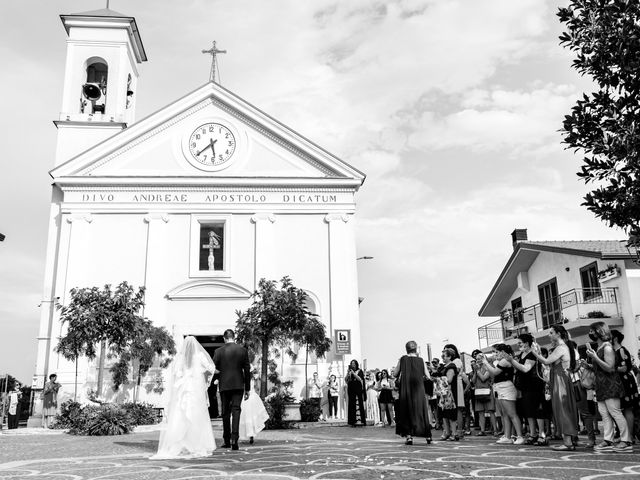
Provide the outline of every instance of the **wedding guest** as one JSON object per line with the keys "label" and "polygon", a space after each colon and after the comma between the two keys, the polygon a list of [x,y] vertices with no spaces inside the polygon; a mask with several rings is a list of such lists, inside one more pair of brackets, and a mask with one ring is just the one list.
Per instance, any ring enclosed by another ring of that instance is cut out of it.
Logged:
{"label": "wedding guest", "polygon": [[373,421],[374,425],[378,425],[381,424],[380,417],[380,409],[378,401],[378,393],[376,386],[375,373],[368,371],[365,376],[366,394],[366,417]]}
{"label": "wedding guest", "polygon": [[338,419],[338,405],[339,391],[339,387],[336,376],[332,374],[329,378],[327,391],[329,404],[329,418]]}
{"label": "wedding guest", "polygon": [[58,402],[57,398],[61,385],[57,381],[57,375],[52,373],[49,377],[49,381],[45,383],[43,391],[43,424],[44,428],[51,428],[55,420],[57,413]]}
{"label": "wedding guest", "polygon": [[[493,393],[491,376],[483,362],[484,354],[479,350],[473,350],[472,355],[476,362],[472,364],[473,372],[471,382],[473,383],[475,391],[474,395],[475,399],[474,408],[478,415],[480,430],[476,436],[484,436],[486,427],[486,415],[488,414],[491,422],[492,434],[497,431],[495,413],[495,398]],[[483,392],[479,396],[478,392]]]}
{"label": "wedding guest", "polygon": [[[577,386],[579,393],[579,397],[577,400],[578,411],[586,432],[579,433],[586,433],[588,439],[586,446],[588,448],[594,448],[596,439],[597,404],[594,400],[594,388],[587,389],[581,382],[577,382]],[[587,364],[587,358],[585,353],[580,360],[580,366],[578,372],[579,378],[585,370],[594,368]]]}
{"label": "wedding guest", "polygon": [[438,381],[439,403],[443,425],[443,434],[440,440],[460,440],[456,427],[458,417],[457,398],[457,383],[458,369],[453,361],[457,353],[452,348],[444,348],[442,352],[442,357],[443,363],[439,373]]}
{"label": "wedding guest", "polygon": [[516,385],[521,394],[520,403],[521,414],[528,421],[529,433],[525,443],[543,446],[549,443],[544,430],[544,415],[542,411],[542,405],[544,401],[544,383],[538,370],[538,363],[533,351],[539,349],[531,334],[523,333],[518,338],[519,358],[510,357],[511,363],[515,370]]}
{"label": "wedding guest", "polygon": [[622,381],[624,393],[621,399],[621,408],[625,417],[631,437],[634,438],[634,411],[640,407],[640,401],[637,384],[633,374],[633,366],[631,356],[628,350],[621,344],[625,337],[619,330],[611,330],[611,334],[616,358],[616,369]]}
{"label": "wedding guest", "polygon": [[[320,408],[321,407],[322,393],[322,382],[318,378],[318,372],[313,372],[312,378],[309,379],[308,384],[308,392],[309,400],[315,404]],[[321,414],[320,420],[325,420]]]}
{"label": "wedding guest", "polygon": [[[595,389],[599,412],[603,420],[604,428],[604,440],[594,447],[594,451],[599,452],[615,451],[620,452],[632,452],[631,436],[624,415],[621,409],[621,399],[625,393],[621,378],[616,370],[615,352],[611,343],[611,334],[608,326],[603,322],[595,322],[590,325],[589,338],[597,343],[597,350],[594,351],[591,345],[587,343],[587,354],[591,359],[596,377]],[[613,444],[614,434],[614,423],[619,428],[621,441],[615,445]]]}
{"label": "wedding guest", "polygon": [[377,384],[377,388],[379,392],[378,400],[380,412],[380,417],[383,422],[386,414],[387,425],[391,426],[393,423],[394,412],[393,411],[393,405],[394,401],[392,392],[393,386],[389,377],[389,372],[384,368],[380,373],[380,378]]}
{"label": "wedding guest", "polygon": [[408,341],[405,346],[407,354],[400,358],[394,372],[399,381],[399,397],[396,409],[396,434],[405,437],[405,445],[413,445],[413,436],[426,438],[427,443],[431,443],[431,433],[428,415],[428,409],[425,392],[424,379],[430,378],[423,361],[417,354],[417,343],[413,341]]}
{"label": "wedding guest", "polygon": [[457,369],[456,385],[451,387],[456,389],[457,415],[456,423],[457,425],[457,435],[461,440],[465,433],[465,422],[468,417],[467,410],[467,406],[465,402],[465,390],[469,382],[468,377],[464,371],[464,367],[457,347],[453,344],[447,344],[444,348],[454,350],[454,355],[453,362]]}
{"label": "wedding guest", "polygon": [[9,406],[8,413],[8,429],[17,429],[19,425],[19,420],[21,411],[20,406],[20,401],[22,394],[20,390],[21,386],[20,382],[15,382],[14,389],[8,395]]}
{"label": "wedding guest", "polygon": [[[365,386],[365,379],[363,371],[359,367],[358,361],[354,359],[350,362],[348,371],[345,377],[345,381],[347,386],[348,400],[348,424],[355,428],[359,420],[362,426],[366,426],[366,414],[365,397],[366,393]],[[359,419],[356,411],[359,410]]]}
{"label": "wedding guest", "polygon": [[[521,420],[517,413],[516,408],[517,391],[513,383],[514,373],[514,369],[509,359],[513,354],[511,347],[504,344],[496,344],[494,347],[494,354],[498,361],[495,366],[490,364],[486,357],[484,359],[484,364],[493,378],[493,382],[494,390],[497,396],[497,401],[502,412],[502,419],[504,430],[504,435],[495,443],[502,444],[513,444],[520,445],[525,443],[522,433],[522,427]],[[515,431],[517,437],[515,441],[511,439],[512,429]]]}
{"label": "wedding guest", "polygon": [[256,373],[252,372],[250,383],[249,398],[243,397],[241,404],[241,412],[239,426],[239,438],[244,439],[248,439],[250,444],[254,444],[254,439],[265,427],[265,422],[270,418],[262,400],[255,390],[255,377]]}
{"label": "wedding guest", "polygon": [[556,435],[561,435],[563,439],[563,445],[555,446],[551,449],[560,451],[575,450],[573,439],[578,433],[578,414],[574,388],[570,375],[576,368],[576,356],[573,348],[569,341],[568,334],[564,326],[556,325],[551,327],[548,334],[554,349],[546,358],[536,351],[532,351],[540,363],[550,366],[549,387],[551,395],[552,409]]}

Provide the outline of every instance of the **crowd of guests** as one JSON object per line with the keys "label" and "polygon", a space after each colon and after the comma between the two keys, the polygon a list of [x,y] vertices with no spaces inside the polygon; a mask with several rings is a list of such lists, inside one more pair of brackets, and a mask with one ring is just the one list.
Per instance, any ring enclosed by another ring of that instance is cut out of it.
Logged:
{"label": "crowd of guests", "polygon": [[[548,446],[551,439],[562,440],[550,448],[561,451],[573,451],[578,444],[578,435],[587,435],[586,447],[598,452],[631,452],[636,438],[640,439],[640,430],[636,425],[636,419],[640,420],[640,399],[636,376],[639,372],[630,353],[622,344],[624,337],[621,332],[609,329],[605,322],[595,322],[590,326],[588,343],[580,349],[570,338],[564,326],[552,326],[548,333],[551,343],[550,349],[541,348],[530,334],[524,333],[518,337],[516,352],[509,344],[495,344],[490,352],[473,351],[470,365],[464,366],[457,348],[452,343],[444,347],[441,358],[426,362],[417,355],[417,344],[411,341],[406,344],[406,353],[394,369],[363,371],[356,360],[352,361],[344,379],[348,401],[347,420],[351,426],[366,425],[366,419],[372,420],[374,424],[395,425],[397,434],[405,438],[405,443],[412,444],[415,437],[425,438],[428,444],[432,439],[432,430],[443,430],[439,440],[459,441],[475,427],[478,436],[494,435],[498,444]],[[338,398],[338,382],[333,375],[329,380],[330,398]],[[603,440],[597,444],[598,424],[601,420],[603,429]],[[331,416],[335,416],[335,403],[329,402]]]}

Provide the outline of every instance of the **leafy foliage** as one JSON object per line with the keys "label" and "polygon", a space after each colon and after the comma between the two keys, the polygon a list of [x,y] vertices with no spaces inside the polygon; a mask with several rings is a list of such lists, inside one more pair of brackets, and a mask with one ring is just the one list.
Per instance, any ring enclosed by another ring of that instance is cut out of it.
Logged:
{"label": "leafy foliage", "polygon": [[594,189],[585,196],[583,204],[598,217],[610,225],[619,227],[631,234],[640,234],[640,95],[640,3],[636,0],[571,0],[568,6],[558,10],[558,17],[567,29],[560,37],[560,44],[577,54],[572,66],[581,74],[591,76],[599,89],[591,94],[584,94],[563,121],[564,141],[570,148],[584,153],[584,163],[578,175],[586,183],[594,183]]}
{"label": "leafy foliage", "polygon": [[139,385],[142,378],[151,368],[157,358],[165,357],[160,363],[160,368],[166,368],[171,361],[170,357],[176,354],[174,339],[164,327],[155,327],[148,319],[139,319],[137,328],[124,347],[116,347],[112,349],[114,355],[119,355],[118,361],[110,368],[114,385],[116,391],[121,385],[129,383],[128,375],[131,370]]}
{"label": "leafy foliage", "polygon": [[56,416],[55,429],[69,429],[69,433],[77,435],[93,435],[97,436],[108,435],[120,435],[128,433],[137,425],[156,424],[158,420],[153,406],[145,403],[139,404],[131,402],[120,405],[111,404],[91,405],[84,406],[77,402],[71,400],[61,403],[60,413]]}
{"label": "leafy foliage", "polygon": [[320,418],[322,414],[322,410],[318,402],[312,400],[304,399],[300,402],[300,407],[301,421],[306,422],[317,422]]}
{"label": "leafy foliage", "polygon": [[96,409],[95,414],[91,416],[91,420],[86,427],[86,434],[92,436],[119,435],[128,433],[133,429],[134,425],[128,412],[120,406],[108,404]]}
{"label": "leafy foliage", "polygon": [[269,418],[265,423],[265,429],[286,429],[291,427],[291,422],[284,420],[286,405],[291,403],[295,400],[290,392],[293,382],[289,381],[282,382],[277,371],[277,365],[272,359],[268,363],[269,372],[268,377],[269,381],[272,385],[270,393],[265,399],[265,405]]}
{"label": "leafy foliage", "polygon": [[[109,346],[109,356],[119,358],[110,369],[115,390],[122,385],[129,383],[129,373],[132,372],[140,384],[141,377],[145,375],[154,363],[156,356],[171,355],[175,354],[175,343],[164,327],[156,327],[147,319],[139,315],[144,305],[145,288],[140,287],[137,291],[125,281],[112,290],[110,285],[106,285],[101,289],[97,287],[85,288],[75,288],[70,291],[70,301],[68,305],[59,307],[61,311],[61,322],[67,324],[67,331],[59,340],[56,350],[69,360],[77,361],[80,356],[95,359],[97,345],[103,343]],[[161,367],[166,367],[171,359],[166,359],[161,362]]]}
{"label": "leafy foliage", "polygon": [[122,408],[128,413],[134,425],[150,425],[158,423],[158,417],[155,408],[152,404],[144,403],[129,402],[122,404]]}
{"label": "leafy foliage", "polygon": [[[281,279],[279,289],[276,281],[263,279],[259,281],[258,289],[252,294],[253,304],[244,312],[237,311],[236,333],[239,341],[245,344],[253,356],[260,357],[261,365],[261,381],[260,396],[264,399],[267,393],[268,362],[270,349],[281,350],[293,356],[294,354],[290,347],[292,342],[300,338],[307,340],[303,333],[306,325],[315,317],[304,305],[307,298],[306,292],[295,287],[290,278],[285,276]],[[317,348],[322,352],[324,343]]]}

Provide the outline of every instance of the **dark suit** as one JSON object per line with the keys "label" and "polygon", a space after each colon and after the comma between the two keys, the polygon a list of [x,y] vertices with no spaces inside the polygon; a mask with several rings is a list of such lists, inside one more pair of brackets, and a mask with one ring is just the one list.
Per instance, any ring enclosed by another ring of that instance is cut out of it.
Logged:
{"label": "dark suit", "polygon": [[223,431],[223,439],[225,444],[238,443],[239,433],[239,425],[241,409],[241,403],[244,393],[250,391],[250,365],[247,349],[235,343],[226,343],[216,350],[213,358],[216,368],[219,372],[219,383],[218,387],[220,392],[222,407]]}

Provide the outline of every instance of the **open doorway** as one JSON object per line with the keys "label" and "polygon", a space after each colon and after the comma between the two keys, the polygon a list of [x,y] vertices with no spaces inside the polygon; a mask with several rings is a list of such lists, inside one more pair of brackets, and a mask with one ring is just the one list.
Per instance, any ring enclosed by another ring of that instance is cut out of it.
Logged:
{"label": "open doorway", "polygon": [[[202,346],[213,359],[215,351],[225,343],[222,335],[196,335],[195,338]],[[219,407],[217,376],[215,375],[208,389],[209,407],[209,414],[210,418],[218,418],[221,413]]]}

